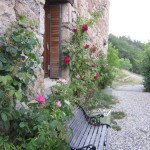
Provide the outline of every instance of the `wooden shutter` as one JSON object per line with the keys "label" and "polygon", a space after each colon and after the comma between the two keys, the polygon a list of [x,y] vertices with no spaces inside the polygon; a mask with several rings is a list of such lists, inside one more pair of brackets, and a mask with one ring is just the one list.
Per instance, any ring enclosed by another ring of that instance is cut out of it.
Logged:
{"label": "wooden shutter", "polygon": [[45,42],[44,65],[45,63],[44,67],[47,67],[43,70],[45,70],[45,77],[55,78],[59,78],[61,75],[61,5],[51,5],[45,8],[46,15],[46,19],[45,24],[46,22],[45,29]]}

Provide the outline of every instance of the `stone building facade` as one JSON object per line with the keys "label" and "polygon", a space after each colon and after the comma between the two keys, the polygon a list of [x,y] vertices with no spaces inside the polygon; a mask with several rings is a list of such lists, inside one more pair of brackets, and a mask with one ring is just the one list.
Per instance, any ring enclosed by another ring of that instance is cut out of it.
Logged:
{"label": "stone building facade", "polygon": [[[103,11],[103,14],[101,18],[98,23],[94,25],[91,29],[89,29],[88,33],[90,37],[92,44],[99,48],[99,50],[103,50],[104,53],[107,54],[108,34],[108,28],[109,6],[109,0],[0,0],[0,35],[3,35],[7,29],[13,23],[17,20],[19,15],[24,15],[28,16],[28,18],[36,22],[38,22],[38,27],[34,29],[34,30],[37,35],[42,46],[39,50],[39,54],[41,55],[41,62],[43,63],[44,59],[43,58],[43,52],[45,51],[45,47],[46,47],[44,42],[45,38],[45,27],[46,22],[45,19],[48,15],[45,15],[45,11],[46,5],[51,5],[52,9],[54,5],[60,5],[61,7],[60,12],[61,16],[60,19],[61,24],[59,32],[61,32],[61,39],[58,41],[62,43],[66,41],[70,38],[72,34],[72,30],[75,26],[75,22],[78,16],[81,16],[87,19],[91,17],[91,13],[95,10],[101,7]],[[50,85],[52,84],[49,79],[44,79],[44,75],[44,71],[39,73],[40,72],[36,71],[38,78],[35,89],[36,89],[36,93],[39,94],[43,91],[44,87],[44,80]],[[66,77],[66,73],[62,73],[64,74],[62,75]],[[61,62],[61,58],[59,57],[59,58]]]}

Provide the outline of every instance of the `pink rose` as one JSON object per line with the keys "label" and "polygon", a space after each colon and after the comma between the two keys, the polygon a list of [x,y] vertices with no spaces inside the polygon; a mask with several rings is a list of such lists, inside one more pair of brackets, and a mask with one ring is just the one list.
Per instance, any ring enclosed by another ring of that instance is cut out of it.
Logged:
{"label": "pink rose", "polygon": [[67,84],[67,80],[65,79],[59,79],[59,82],[66,84]]}
{"label": "pink rose", "polygon": [[99,76],[97,73],[94,77],[94,79],[97,79]]}
{"label": "pink rose", "polygon": [[36,102],[37,101],[40,103],[45,103],[45,98],[43,96],[39,96],[36,98]]}
{"label": "pink rose", "polygon": [[65,56],[64,59],[64,64],[69,64],[70,60],[71,59],[67,56]]}
{"label": "pink rose", "polygon": [[57,107],[61,107],[62,106],[61,101],[57,101],[56,104]]}
{"label": "pink rose", "polygon": [[88,30],[88,26],[85,24],[83,25],[82,26],[82,31],[86,32]]}
{"label": "pink rose", "polygon": [[79,79],[81,78],[79,74],[75,76],[78,80]]}
{"label": "pink rose", "polygon": [[75,33],[78,31],[75,27],[72,31]]}
{"label": "pink rose", "polygon": [[96,68],[96,64],[92,64],[92,67],[95,68]]}
{"label": "pink rose", "polygon": [[87,44],[83,47],[86,49],[87,49],[91,46]]}

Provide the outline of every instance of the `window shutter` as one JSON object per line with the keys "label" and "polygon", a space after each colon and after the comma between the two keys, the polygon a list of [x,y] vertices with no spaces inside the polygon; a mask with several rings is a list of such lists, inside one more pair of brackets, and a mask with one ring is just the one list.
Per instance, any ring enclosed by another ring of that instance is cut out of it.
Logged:
{"label": "window shutter", "polygon": [[50,78],[58,78],[60,77],[61,69],[61,50],[60,52],[61,48],[61,5],[51,5],[50,8]]}
{"label": "window shutter", "polygon": [[44,61],[44,65],[45,77],[55,78],[59,78],[61,75],[61,5],[57,4],[58,5],[50,5],[45,7],[45,18],[46,16],[45,23],[45,41]]}

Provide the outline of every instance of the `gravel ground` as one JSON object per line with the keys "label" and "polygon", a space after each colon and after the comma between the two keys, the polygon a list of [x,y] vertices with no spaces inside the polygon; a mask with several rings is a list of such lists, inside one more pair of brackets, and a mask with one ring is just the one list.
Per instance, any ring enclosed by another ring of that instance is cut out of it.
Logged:
{"label": "gravel ground", "polygon": [[114,131],[112,128],[109,137],[109,149],[112,150],[150,150],[150,93],[146,93],[142,92],[143,90],[143,86],[139,85],[136,86],[127,86],[118,88],[114,90],[113,91],[113,95],[117,97],[119,100],[121,102],[114,106],[113,110],[111,111],[121,111],[125,112],[127,116],[123,119],[117,121],[119,126],[121,126],[121,131]]}

